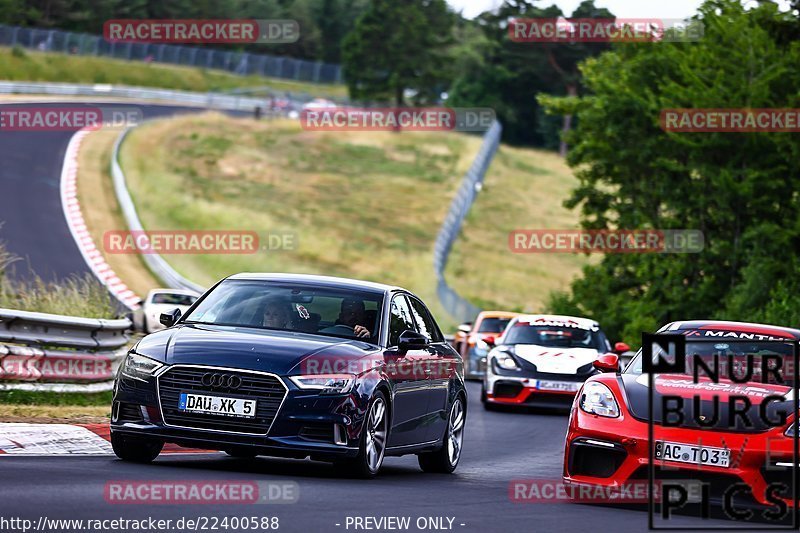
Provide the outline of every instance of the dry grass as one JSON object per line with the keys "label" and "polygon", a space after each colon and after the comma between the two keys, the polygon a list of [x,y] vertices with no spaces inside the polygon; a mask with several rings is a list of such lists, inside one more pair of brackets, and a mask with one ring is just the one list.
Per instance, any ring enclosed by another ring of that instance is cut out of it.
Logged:
{"label": "dry grass", "polygon": [[486,309],[506,309],[531,312],[543,312],[550,291],[567,289],[570,281],[580,275],[580,270],[588,261],[585,256],[561,253],[520,254],[511,252],[508,245],[508,233],[516,229],[578,229],[577,214],[563,207],[563,201],[578,183],[563,159],[551,152],[502,146],[489,169],[484,186],[469,214],[451,254],[445,276],[454,288],[465,297]]}
{"label": "dry grass", "polygon": [[105,423],[110,420],[110,406],[73,406],[51,405],[28,405],[0,404],[0,423],[18,422],[82,424]]}
{"label": "dry grass", "polygon": [[[409,287],[434,305],[435,281],[432,272],[432,245],[451,198],[479,145],[478,137],[442,133],[310,132],[301,130],[297,121],[258,122],[215,115],[191,116],[150,123],[136,130],[122,148],[122,163],[144,226],[149,229],[229,229],[254,230],[260,234],[290,232],[298,236],[297,250],[259,253],[254,255],[170,255],[167,260],[183,275],[205,285],[238,271],[281,271],[335,275],[382,281]],[[434,306],[437,316],[445,316]]]}
{"label": "dry grass", "polygon": [[125,85],[165,88],[200,92],[225,90],[244,87],[269,87],[275,91],[305,92],[320,96],[344,97],[348,94],[345,85],[317,84],[256,76],[239,76],[222,71],[174,65],[129,61],[111,58],[50,53],[18,49],[16,55],[9,47],[0,47],[0,79],[12,81],[46,81],[80,83],[109,83]]}
{"label": "dry grass", "polygon": [[99,130],[86,136],[82,142],[79,154],[79,170],[77,179],[78,195],[82,213],[88,229],[94,241],[103,254],[106,261],[115,273],[125,282],[128,287],[141,297],[145,296],[149,290],[162,285],[149,270],[139,255],[125,254],[108,254],[102,246],[104,232],[112,230],[127,230],[127,226],[118,204],[110,174],[110,160],[114,143],[120,133],[116,130]]}

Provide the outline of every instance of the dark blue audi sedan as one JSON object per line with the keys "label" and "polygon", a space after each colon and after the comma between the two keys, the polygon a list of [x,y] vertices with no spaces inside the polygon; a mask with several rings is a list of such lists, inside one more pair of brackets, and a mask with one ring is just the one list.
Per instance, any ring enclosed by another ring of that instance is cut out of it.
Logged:
{"label": "dark blue audi sedan", "polygon": [[119,459],[148,463],[156,458],[166,442],[185,447],[222,450],[234,457],[279,456],[333,462],[345,474],[367,477],[377,475],[385,456],[416,454],[423,471],[450,473],[457,467],[461,452],[467,404],[462,359],[448,344],[427,307],[413,293],[397,287],[339,278],[302,275],[245,273],[226,278],[209,290],[182,316],[177,309],[160,317],[167,328],[144,338],[133,347],[120,368],[114,388],[111,429],[112,446]]}

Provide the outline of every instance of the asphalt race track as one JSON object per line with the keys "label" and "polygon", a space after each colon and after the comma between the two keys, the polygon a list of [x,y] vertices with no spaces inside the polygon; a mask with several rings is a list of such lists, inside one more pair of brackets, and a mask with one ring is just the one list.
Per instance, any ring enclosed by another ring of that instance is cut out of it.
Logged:
{"label": "asphalt race track", "polygon": [[[563,444],[567,421],[566,413],[485,412],[479,402],[479,384],[471,382],[464,450],[459,469],[452,475],[423,474],[413,456],[387,459],[377,480],[338,479],[326,463],[269,458],[235,459],[220,455],[162,456],[152,465],[143,466],[123,463],[112,457],[37,457],[5,456],[0,459],[0,506],[5,517],[27,518],[36,523],[40,516],[94,520],[122,518],[141,520],[149,517],[176,520],[181,518],[262,516],[279,517],[280,531],[354,531],[353,525],[346,529],[347,517],[411,516],[411,531],[418,531],[414,522],[421,517],[450,517],[455,531],[539,531],[622,532],[647,530],[648,516],[646,509],[566,503],[513,503],[509,498],[509,484],[512,479],[537,478],[560,479]],[[185,480],[292,481],[299,485],[299,500],[292,505],[124,505],[107,503],[103,494],[107,481],[146,481]],[[668,523],[672,527],[698,524],[697,518],[677,517]],[[732,528],[739,524],[719,520],[703,521],[703,527]]]}
{"label": "asphalt race track", "polygon": [[[90,272],[71,235],[63,213],[59,189],[62,166],[67,146],[74,132],[70,131],[4,131],[0,129],[0,226],[0,241],[4,243],[8,251],[23,259],[14,265],[13,274],[16,278],[27,279],[32,271],[47,280],[62,280],[72,275]],[[49,102],[32,104],[1,104],[13,107],[54,107],[67,105],[71,108],[85,107],[138,107],[145,119],[182,113],[201,111],[195,108],[159,105],[68,103]]]}

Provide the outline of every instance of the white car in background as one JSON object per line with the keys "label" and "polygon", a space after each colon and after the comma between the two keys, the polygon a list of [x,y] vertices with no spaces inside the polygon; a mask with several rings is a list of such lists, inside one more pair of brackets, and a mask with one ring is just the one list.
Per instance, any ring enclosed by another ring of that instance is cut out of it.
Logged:
{"label": "white car in background", "polygon": [[[612,346],[596,321],[569,315],[519,315],[511,320],[488,354],[481,398],[487,410],[497,405],[548,407],[568,407],[582,384],[590,376],[599,372],[594,363],[601,355],[612,353]],[[628,352],[629,348],[625,343],[617,343],[613,349],[616,353]]]}
{"label": "white car in background", "polygon": [[303,110],[335,109],[339,106],[334,102],[323,98],[316,98],[306,103],[302,107]]}
{"label": "white car in background", "polygon": [[151,333],[165,328],[160,322],[160,314],[177,308],[181,310],[181,314],[185,314],[189,307],[201,296],[196,292],[190,290],[176,289],[153,289],[148,294],[146,298],[142,303],[142,330],[146,333]]}

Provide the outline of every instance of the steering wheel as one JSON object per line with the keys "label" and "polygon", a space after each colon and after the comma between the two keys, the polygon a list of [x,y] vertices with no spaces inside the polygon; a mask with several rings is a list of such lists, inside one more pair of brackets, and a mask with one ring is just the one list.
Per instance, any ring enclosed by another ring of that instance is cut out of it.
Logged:
{"label": "steering wheel", "polygon": [[332,326],[325,328],[322,332],[335,334],[340,332],[354,334],[354,327],[349,326],[344,324],[337,324]]}

